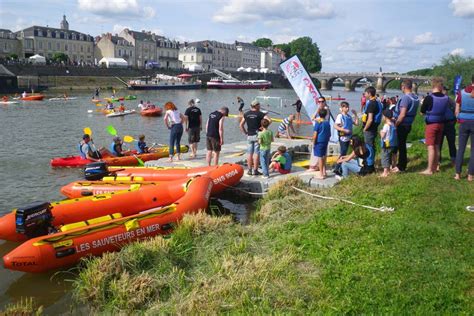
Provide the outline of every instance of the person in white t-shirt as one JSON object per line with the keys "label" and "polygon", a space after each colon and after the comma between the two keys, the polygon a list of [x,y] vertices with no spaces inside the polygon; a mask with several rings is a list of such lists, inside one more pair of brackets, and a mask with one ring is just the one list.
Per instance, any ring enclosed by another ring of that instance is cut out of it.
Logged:
{"label": "person in white t-shirt", "polygon": [[353,131],[353,125],[358,125],[358,118],[356,110],[352,110],[353,117],[349,112],[349,103],[344,101],[340,103],[340,111],[341,113],[337,115],[335,122],[334,128],[338,131],[340,148],[340,156],[343,156],[347,155]]}
{"label": "person in white t-shirt", "polygon": [[164,120],[165,124],[170,131],[169,154],[169,161],[172,162],[175,151],[174,150],[174,146],[176,145],[177,160],[181,159],[180,147],[180,143],[183,132],[183,126],[182,122],[184,121],[184,114],[180,113],[175,104],[171,102],[167,102],[164,107],[166,111],[165,113]]}

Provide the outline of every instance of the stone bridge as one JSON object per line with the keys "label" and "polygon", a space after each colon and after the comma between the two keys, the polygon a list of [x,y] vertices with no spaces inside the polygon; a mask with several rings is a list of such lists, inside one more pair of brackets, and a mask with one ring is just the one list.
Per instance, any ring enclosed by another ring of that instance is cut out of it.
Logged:
{"label": "stone bridge", "polygon": [[359,82],[364,79],[376,86],[377,92],[385,92],[389,83],[395,80],[411,79],[413,83],[413,90],[416,94],[419,85],[426,82],[427,83],[431,81],[432,77],[426,76],[407,75],[399,74],[370,73],[369,73],[310,73],[311,77],[318,80],[321,84],[321,90],[332,90],[334,81],[338,78],[344,80],[345,91],[354,91]]}

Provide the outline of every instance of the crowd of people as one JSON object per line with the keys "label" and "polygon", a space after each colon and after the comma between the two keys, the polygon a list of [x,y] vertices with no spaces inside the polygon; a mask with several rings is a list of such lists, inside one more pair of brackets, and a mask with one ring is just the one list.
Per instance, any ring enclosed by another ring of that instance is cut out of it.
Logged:
{"label": "crowd of people", "polygon": [[[426,169],[420,173],[424,175],[431,175],[439,170],[441,159],[441,147],[446,136],[451,163],[455,166],[455,179],[461,179],[463,159],[469,137],[471,141],[471,152],[468,167],[467,180],[474,181],[474,75],[471,84],[457,94],[456,101],[449,98],[442,78],[432,78],[432,91],[421,100],[413,91],[413,82],[408,79],[403,80],[401,86],[403,95],[392,98],[379,98],[374,87],[367,87],[361,100],[361,120],[355,110],[350,109],[349,103],[344,101],[340,103],[340,112],[335,119],[334,128],[337,132],[340,146],[340,154],[334,169],[337,177],[343,178],[353,174],[365,175],[376,172],[375,164],[377,148],[381,150],[380,160],[383,171],[379,176],[386,177],[393,173],[406,171],[408,162],[407,151],[407,141],[417,114],[423,115],[425,122],[425,142],[428,154]],[[207,151],[206,158],[208,165],[219,163],[219,156],[224,140],[224,120],[229,114],[229,108],[224,106],[210,113],[203,125],[202,113],[199,107],[200,99],[191,99],[183,115],[173,102],[166,102],[165,107],[164,123],[170,131],[169,142],[169,162],[181,159],[181,138],[186,130],[191,151],[189,159],[195,158],[204,125]],[[271,157],[271,144],[274,140],[274,135],[269,127],[272,121],[268,114],[260,110],[260,103],[255,99],[250,105],[250,110],[244,111],[244,102],[239,96],[237,100],[240,122],[239,127],[247,141],[247,175],[252,176],[262,176],[267,179],[271,172],[288,173],[291,169],[291,158],[284,146],[280,146],[275,154]],[[328,147],[331,136],[330,111],[325,98],[321,96],[318,100],[318,108],[313,118],[312,153],[318,162],[310,169],[319,172],[319,179],[327,178],[326,163]],[[281,120],[275,136],[292,138],[296,133],[292,122],[300,122],[300,113],[302,104],[299,99],[294,105],[297,112]],[[92,160],[100,159],[100,151],[96,150],[88,135],[84,135],[80,148],[81,155]],[[118,156],[130,154],[122,149],[122,140],[115,136],[109,150],[113,155]],[[140,135],[138,145],[139,154],[150,151],[144,140],[144,135]],[[354,134],[354,126],[362,125],[362,137]],[[456,150],[456,123],[459,127],[459,142]],[[378,140],[381,146],[375,146]]]}

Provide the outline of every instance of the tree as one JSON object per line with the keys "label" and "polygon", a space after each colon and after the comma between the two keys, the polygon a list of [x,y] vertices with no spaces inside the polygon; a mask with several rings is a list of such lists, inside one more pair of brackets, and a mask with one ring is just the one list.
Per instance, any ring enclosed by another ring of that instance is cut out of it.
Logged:
{"label": "tree", "polygon": [[291,55],[291,48],[289,44],[277,44],[273,46],[280,49],[285,53],[286,57],[292,56]]}
{"label": "tree", "polygon": [[12,60],[17,60],[18,59],[18,55],[14,53],[13,53],[9,55],[9,58]]}
{"label": "tree", "polygon": [[273,43],[271,39],[265,38],[260,38],[258,39],[252,43],[253,45],[264,48],[271,47],[273,46]]}
{"label": "tree", "polygon": [[68,59],[69,59],[68,55],[65,54],[61,52],[57,52],[55,53],[54,53],[51,59],[56,62],[62,62],[67,63]]}
{"label": "tree", "polygon": [[312,41],[311,37],[303,37],[296,39],[289,43],[291,54],[289,55],[298,55],[301,60],[304,64],[309,72],[316,72],[320,71],[322,67],[320,51],[318,45]]}

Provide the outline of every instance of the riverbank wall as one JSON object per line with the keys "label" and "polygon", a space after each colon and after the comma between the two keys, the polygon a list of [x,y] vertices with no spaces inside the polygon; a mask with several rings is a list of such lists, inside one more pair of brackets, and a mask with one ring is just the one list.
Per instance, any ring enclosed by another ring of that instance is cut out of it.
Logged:
{"label": "riverbank wall", "polygon": [[[153,77],[157,74],[162,74],[175,76],[187,72],[185,69],[144,69],[81,67],[50,66],[40,65],[7,65],[6,68],[18,77],[18,87],[24,89],[72,90],[89,90],[97,88],[106,89],[127,89],[123,82],[139,77],[149,76]],[[259,80],[263,79],[271,81],[274,88],[290,88],[289,82],[281,75],[277,74],[251,73],[239,72],[228,72],[233,76],[241,80]],[[190,73],[196,78],[202,81],[204,88],[206,82],[216,76],[214,73],[205,72],[201,73]]]}

